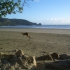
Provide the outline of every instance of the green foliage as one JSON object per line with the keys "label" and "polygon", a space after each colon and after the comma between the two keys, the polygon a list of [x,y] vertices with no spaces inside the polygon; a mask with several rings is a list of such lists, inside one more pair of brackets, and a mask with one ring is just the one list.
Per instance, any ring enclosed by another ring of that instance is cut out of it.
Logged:
{"label": "green foliage", "polygon": [[3,16],[5,17],[7,14],[12,14],[12,13],[16,14],[16,12],[22,13],[23,7],[25,3],[28,3],[26,2],[30,0],[23,0],[23,6],[21,0],[5,0],[1,2],[0,3],[0,17],[4,17]]}

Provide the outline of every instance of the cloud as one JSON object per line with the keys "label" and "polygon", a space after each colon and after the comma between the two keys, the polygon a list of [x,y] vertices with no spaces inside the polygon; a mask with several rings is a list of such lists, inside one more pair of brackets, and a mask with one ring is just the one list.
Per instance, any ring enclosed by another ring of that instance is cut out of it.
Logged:
{"label": "cloud", "polygon": [[69,18],[65,17],[67,18],[52,18],[45,20],[44,19],[44,23],[45,23],[48,24],[46,23],[53,24],[70,24],[70,18]]}

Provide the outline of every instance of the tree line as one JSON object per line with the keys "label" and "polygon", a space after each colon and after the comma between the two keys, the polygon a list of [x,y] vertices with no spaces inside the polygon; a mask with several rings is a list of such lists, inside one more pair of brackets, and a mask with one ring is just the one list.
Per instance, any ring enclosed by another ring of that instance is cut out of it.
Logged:
{"label": "tree line", "polygon": [[10,26],[23,25],[41,25],[41,23],[37,24],[38,23],[31,22],[27,20],[23,19],[12,19],[4,18],[0,18],[0,26]]}

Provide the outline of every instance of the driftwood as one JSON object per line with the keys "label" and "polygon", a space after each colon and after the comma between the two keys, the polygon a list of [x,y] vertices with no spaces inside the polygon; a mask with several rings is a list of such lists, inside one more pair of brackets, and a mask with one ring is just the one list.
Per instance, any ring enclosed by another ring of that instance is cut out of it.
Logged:
{"label": "driftwood", "polygon": [[[14,68],[16,70],[15,68],[16,65],[17,68],[21,67],[21,69],[17,69],[19,70],[25,69],[26,70],[30,69],[31,70],[49,70],[47,69],[52,70],[70,70],[70,56],[66,54],[62,54],[60,55],[56,53],[49,54],[40,56],[35,58],[35,56],[29,56],[25,55],[23,51],[21,50],[17,50],[19,51],[16,51],[14,55],[10,54],[8,54],[0,53],[0,60],[1,60],[0,64],[0,68],[3,70],[11,70],[9,69],[14,70],[10,68],[12,68],[11,66],[15,67]],[[53,61],[53,59],[58,59],[55,61]]]}
{"label": "driftwood", "polygon": [[61,56],[57,53],[53,53],[51,54],[50,54],[54,62],[55,60],[56,58],[58,60],[60,57]]}
{"label": "driftwood", "polygon": [[36,58],[37,61],[42,61],[51,60],[55,61],[55,59],[58,60],[63,60],[70,59],[70,55],[68,54],[60,54],[60,55],[57,53],[51,53],[53,54],[48,54],[37,57]]}
{"label": "driftwood", "polygon": [[61,70],[65,70],[69,69],[70,70],[70,60],[64,60],[62,61],[58,61],[47,63],[45,63],[45,68],[48,69]]}
{"label": "driftwood", "polygon": [[70,54],[61,54],[60,57],[61,60],[70,59]]}
{"label": "driftwood", "polygon": [[44,55],[37,57],[36,58],[37,61],[43,61],[48,60],[52,60],[52,59],[51,55],[47,54],[48,55]]}
{"label": "driftwood", "polygon": [[[11,67],[11,66],[15,66],[16,64],[16,62],[19,67],[21,67],[21,69],[31,69],[32,67],[36,67],[36,60],[35,60],[35,56],[28,56],[24,54],[24,52],[22,50],[17,50],[14,55],[13,54],[5,54],[5,53],[2,53],[0,54],[0,60],[1,60],[0,66],[1,68],[4,68],[5,65],[7,65],[8,67],[5,68],[4,70],[10,66]],[[10,65],[8,66],[8,64]],[[3,66],[3,67],[2,66]],[[3,69],[2,69],[3,70]],[[8,70],[8,69],[7,70]]]}

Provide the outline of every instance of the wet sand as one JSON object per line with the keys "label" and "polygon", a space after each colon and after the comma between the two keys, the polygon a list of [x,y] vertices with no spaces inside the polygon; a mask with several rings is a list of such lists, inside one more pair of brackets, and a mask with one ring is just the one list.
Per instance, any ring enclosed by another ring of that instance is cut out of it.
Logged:
{"label": "wet sand", "polygon": [[70,34],[70,29],[45,29],[41,28],[43,29],[35,28],[0,28],[0,31],[12,31],[25,32],[29,32],[42,33],[48,33],[61,34]]}

